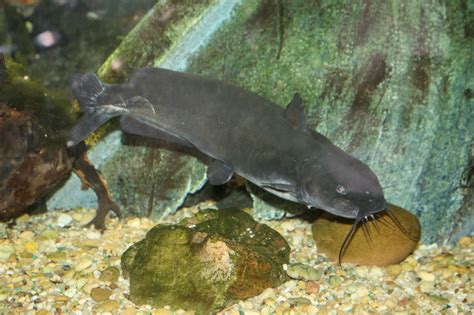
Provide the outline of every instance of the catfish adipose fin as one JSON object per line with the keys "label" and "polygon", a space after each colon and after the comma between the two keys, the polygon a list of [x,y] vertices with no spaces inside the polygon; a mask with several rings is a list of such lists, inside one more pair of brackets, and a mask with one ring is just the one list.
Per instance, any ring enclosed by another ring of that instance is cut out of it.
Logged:
{"label": "catfish adipose fin", "polygon": [[318,132],[308,129],[302,99],[297,93],[285,110],[259,95],[225,83],[191,74],[156,68],[142,68],[131,75],[129,81],[118,85],[103,84],[92,74],[79,75],[73,79],[72,88],[84,114],[83,119],[72,130],[69,144],[73,145],[84,139],[88,134],[112,117],[121,116],[121,125],[124,130],[140,135],[162,138],[191,146],[213,160],[207,172],[211,184],[223,184],[235,173],[278,196],[316,208],[322,209],[336,215],[357,220],[385,210],[387,206],[378,178],[367,165],[343,151]]}

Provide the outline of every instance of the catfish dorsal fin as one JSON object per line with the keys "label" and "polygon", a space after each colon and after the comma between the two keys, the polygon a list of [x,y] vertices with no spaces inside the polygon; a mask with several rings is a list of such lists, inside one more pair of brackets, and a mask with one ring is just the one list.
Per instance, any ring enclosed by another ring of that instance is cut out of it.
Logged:
{"label": "catfish dorsal fin", "polygon": [[300,93],[295,93],[291,102],[287,106],[285,110],[285,116],[291,123],[295,128],[302,130],[307,130],[306,114],[305,116],[303,101],[299,94]]}

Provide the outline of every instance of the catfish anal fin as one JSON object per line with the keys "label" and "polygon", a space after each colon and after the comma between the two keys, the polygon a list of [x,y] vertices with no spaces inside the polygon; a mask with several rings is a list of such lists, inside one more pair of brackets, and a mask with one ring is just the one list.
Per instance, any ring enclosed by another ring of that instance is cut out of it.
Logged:
{"label": "catfish anal fin", "polygon": [[222,185],[228,182],[231,178],[233,174],[233,169],[229,166],[218,160],[215,160],[211,162],[211,163],[208,167],[207,172],[207,176],[209,180],[209,182],[213,185]]}
{"label": "catfish anal fin", "polygon": [[298,93],[295,93],[291,102],[287,106],[285,110],[285,116],[291,123],[295,128],[302,130],[306,130],[307,128],[306,116],[304,111],[304,107],[302,99]]}
{"label": "catfish anal fin", "polygon": [[141,119],[128,116],[121,116],[120,123],[121,127],[125,132],[133,134],[162,140],[179,145],[191,148],[195,148],[192,144],[186,140],[149,123]]}

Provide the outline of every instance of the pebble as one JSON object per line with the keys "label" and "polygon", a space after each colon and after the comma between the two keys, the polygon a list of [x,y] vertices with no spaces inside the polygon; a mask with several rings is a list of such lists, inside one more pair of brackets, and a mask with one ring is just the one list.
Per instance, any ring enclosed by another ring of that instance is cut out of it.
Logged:
{"label": "pebble", "polygon": [[93,300],[97,302],[106,300],[111,296],[112,292],[110,289],[103,288],[97,287],[98,288],[93,288],[90,295]]}
{"label": "pebble", "polygon": [[422,281],[420,285],[420,287],[421,291],[425,293],[429,293],[433,291],[434,287],[434,281]]}
{"label": "pebble", "polygon": [[114,300],[107,300],[103,302],[94,306],[94,311],[99,312],[110,312],[114,313],[115,312],[119,309],[120,305],[118,301]]}
{"label": "pebble", "polygon": [[27,240],[32,240],[34,237],[34,233],[31,231],[26,231],[22,232],[19,236],[19,238]]}
{"label": "pebble", "polygon": [[91,240],[97,240],[101,239],[102,235],[99,231],[95,230],[91,230],[86,233],[86,237]]}
{"label": "pebble", "polygon": [[37,242],[33,241],[27,241],[25,244],[25,251],[31,254],[33,254],[37,253],[39,246],[39,244]]}
{"label": "pebble", "polygon": [[287,270],[286,270],[289,277],[294,279],[315,280],[319,280],[321,277],[321,272],[318,270],[310,266],[308,266],[304,264],[298,263],[294,263],[296,264],[292,264],[288,265]]}
{"label": "pebble", "polygon": [[387,272],[393,277],[395,277],[399,275],[402,271],[403,270],[401,265],[397,264],[398,265],[391,265],[387,267],[386,268]]}
{"label": "pebble", "polygon": [[114,266],[110,267],[107,267],[101,274],[99,280],[107,282],[116,282],[118,279],[120,274],[120,270],[116,267],[112,267]]}
{"label": "pebble", "polygon": [[44,230],[40,235],[42,237],[48,239],[55,239],[58,235],[58,233],[57,232],[53,230],[47,229],[48,230]]}
{"label": "pebble", "polygon": [[435,280],[435,276],[431,273],[423,271],[420,271],[418,274],[419,277],[424,281],[426,281],[431,282]]}
{"label": "pebble", "polygon": [[66,214],[62,214],[58,217],[57,221],[57,225],[62,228],[68,226],[73,220],[73,219],[70,215]]}
{"label": "pebble", "polygon": [[92,265],[92,260],[87,258],[79,261],[75,266],[75,270],[77,271],[81,271],[86,269]]}
{"label": "pebble", "polygon": [[14,253],[15,253],[15,249],[12,245],[8,244],[0,244],[0,261],[6,262],[10,256]]}
{"label": "pebble", "polygon": [[281,228],[287,231],[287,232],[291,232],[295,230],[296,226],[290,221],[286,221],[282,223],[281,224]]}
{"label": "pebble", "polygon": [[314,281],[308,281],[306,284],[306,293],[309,294],[315,294],[319,292],[320,290],[320,284],[318,282]]}

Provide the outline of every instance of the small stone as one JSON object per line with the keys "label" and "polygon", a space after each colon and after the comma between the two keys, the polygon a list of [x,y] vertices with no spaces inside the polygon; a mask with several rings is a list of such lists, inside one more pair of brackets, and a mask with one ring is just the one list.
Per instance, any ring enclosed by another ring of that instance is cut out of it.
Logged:
{"label": "small stone", "polygon": [[423,281],[427,281],[431,282],[435,280],[435,276],[432,274],[428,272],[422,271],[421,270],[418,274],[418,275]]}
{"label": "small stone", "polygon": [[120,270],[116,267],[111,266],[104,270],[101,274],[99,280],[107,282],[116,282],[118,279],[120,274]]}
{"label": "small stone", "polygon": [[391,265],[386,268],[387,272],[393,277],[397,277],[402,271],[402,266],[398,264],[396,265]]}
{"label": "small stone", "polygon": [[31,231],[26,231],[22,232],[19,236],[19,238],[21,238],[27,240],[32,240],[34,237],[34,233]]}
{"label": "small stone", "polygon": [[33,254],[37,253],[39,246],[39,244],[37,242],[33,241],[27,241],[25,244],[25,249],[28,253]]}
{"label": "small stone", "polygon": [[140,224],[140,219],[138,218],[134,218],[130,219],[127,223],[128,228],[129,227],[136,228],[140,227],[141,223]]}
{"label": "small stone", "polygon": [[73,214],[72,212],[72,216],[75,221],[79,222],[83,219],[84,215],[82,213],[78,212],[74,212]]}
{"label": "small stone", "polygon": [[69,225],[73,220],[73,219],[70,215],[66,214],[62,214],[58,217],[57,221],[57,225],[60,227],[65,227]]}
{"label": "small stone", "polygon": [[358,298],[362,298],[369,295],[369,292],[366,286],[362,285],[358,285],[355,289],[355,291],[353,295],[351,296]]}
{"label": "small stone", "polygon": [[79,261],[77,265],[75,266],[75,270],[77,271],[81,271],[86,269],[92,265],[92,260],[90,259],[84,259],[80,261]]}
{"label": "small stone", "polygon": [[405,262],[401,264],[401,267],[404,272],[406,272],[410,271],[414,269],[412,265],[406,262]]}
{"label": "small stone", "polygon": [[70,300],[70,298],[64,295],[58,295],[60,296],[56,296],[54,297],[55,301],[62,302],[66,302]]}
{"label": "small stone", "polygon": [[56,231],[52,230],[47,230],[43,231],[40,235],[42,237],[48,239],[55,239],[58,235],[58,233]]}
{"label": "small stone", "polygon": [[383,270],[380,267],[376,266],[372,266],[369,271],[368,276],[371,280],[378,280],[384,276]]}
{"label": "small stone", "polygon": [[0,261],[6,262],[10,256],[14,253],[15,253],[15,249],[12,245],[8,244],[1,244],[0,247]]}
{"label": "small stone", "polygon": [[263,306],[260,311],[260,314],[263,315],[270,315],[274,314],[273,309],[268,306]]}
{"label": "small stone", "polygon": [[312,302],[308,299],[303,297],[297,297],[293,298],[289,298],[288,301],[288,302],[294,305],[310,305],[311,303]]}
{"label": "small stone", "polygon": [[120,303],[114,300],[107,300],[97,305],[92,309],[97,312],[112,312],[112,313],[116,312],[119,309]]}
{"label": "small stone", "polygon": [[88,279],[86,278],[81,278],[77,280],[76,284],[76,288],[79,290],[83,288],[88,282]]}
{"label": "small stone", "polygon": [[46,257],[51,260],[57,261],[57,262],[65,260],[67,258],[67,254],[63,251],[57,251],[55,252],[54,252],[46,254]]}
{"label": "small stone", "polygon": [[467,236],[464,236],[460,238],[458,242],[461,247],[469,247],[472,241],[472,238]]}
{"label": "small stone", "polygon": [[433,291],[434,289],[434,282],[432,281],[422,281],[420,285],[420,288],[423,293],[429,293]]}
{"label": "small stone", "polygon": [[276,299],[271,298],[267,298],[265,299],[264,300],[264,304],[270,306],[274,305],[276,301],[274,300]]}
{"label": "small stone", "polygon": [[85,293],[90,294],[93,288],[99,287],[99,283],[95,282],[90,282],[86,284],[82,287],[82,289]]}
{"label": "small stone", "polygon": [[154,315],[172,315],[173,313],[169,310],[165,308],[159,308],[153,311]]}
{"label": "small stone", "polygon": [[295,228],[296,228],[294,223],[287,221],[283,222],[282,222],[280,226],[281,226],[281,228],[289,232],[291,232],[295,230]]}
{"label": "small stone", "polygon": [[91,240],[97,240],[101,239],[102,235],[99,231],[93,230],[91,231],[89,231],[86,233],[86,237]]}
{"label": "small stone", "polygon": [[315,294],[319,292],[320,290],[320,284],[318,282],[314,281],[308,281],[306,284],[306,293],[309,294]]}
{"label": "small stone", "polygon": [[121,314],[122,315],[134,315],[138,312],[134,309],[136,308],[131,307],[127,307]]}
{"label": "small stone", "polygon": [[97,287],[99,288],[94,288],[91,290],[91,294],[90,294],[92,299],[97,302],[106,300],[111,296],[112,292],[110,289],[103,288]]}
{"label": "small stone", "polygon": [[321,272],[312,267],[299,263],[294,263],[296,264],[292,264],[288,265],[287,270],[286,270],[289,277],[295,279],[301,279],[310,281],[313,280],[319,280],[321,276]]}

